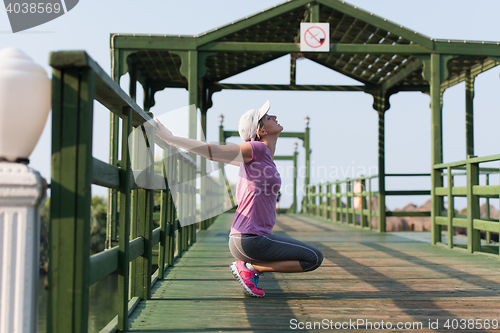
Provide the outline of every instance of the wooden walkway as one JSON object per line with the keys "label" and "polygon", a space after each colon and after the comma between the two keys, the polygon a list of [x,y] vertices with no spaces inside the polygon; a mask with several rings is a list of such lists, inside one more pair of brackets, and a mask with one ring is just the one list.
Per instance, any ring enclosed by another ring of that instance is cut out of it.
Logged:
{"label": "wooden walkway", "polygon": [[[349,331],[368,331],[369,326],[387,328],[390,322],[394,328],[375,331],[398,332],[397,324],[423,323],[420,331],[462,331],[444,328],[445,323],[460,325],[460,319],[480,319],[477,323],[500,318],[500,263],[498,259],[479,255],[470,255],[461,251],[454,251],[390,234],[383,234],[332,223],[304,215],[283,215],[278,218],[274,233],[291,237],[313,244],[324,252],[325,259],[322,266],[314,272],[299,274],[267,273],[260,279],[259,286],[265,290],[267,297],[258,299],[245,296],[239,284],[233,277],[228,268],[233,259],[228,249],[228,232],[233,214],[223,214],[209,229],[198,234],[198,241],[168,272],[166,279],[155,284],[152,299],[140,303],[131,316],[131,331],[161,332],[271,332],[296,330],[304,325],[320,322],[324,325],[343,325]],[[429,320],[434,323],[438,320],[439,330],[429,330]],[[313,332],[322,331],[316,323],[309,331]],[[470,330],[477,332],[494,331],[490,329]],[[360,325],[346,327],[349,321]]]}

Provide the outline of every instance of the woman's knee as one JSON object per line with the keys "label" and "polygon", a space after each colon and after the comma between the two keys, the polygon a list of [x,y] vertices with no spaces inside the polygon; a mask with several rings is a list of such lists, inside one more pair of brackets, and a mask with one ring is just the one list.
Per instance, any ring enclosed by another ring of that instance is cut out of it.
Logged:
{"label": "woman's knee", "polygon": [[302,265],[308,267],[302,267],[304,268],[304,272],[308,272],[313,271],[319,267],[322,263],[324,258],[323,254],[319,249],[313,248],[312,249],[315,255],[315,258],[309,262],[308,261],[307,265]]}

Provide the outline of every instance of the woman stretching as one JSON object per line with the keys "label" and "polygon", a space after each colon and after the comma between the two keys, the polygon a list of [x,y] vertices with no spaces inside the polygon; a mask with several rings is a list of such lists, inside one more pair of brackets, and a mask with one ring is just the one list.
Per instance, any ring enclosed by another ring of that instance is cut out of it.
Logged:
{"label": "woman stretching", "polygon": [[243,287],[247,294],[256,297],[261,297],[265,295],[263,289],[257,286],[259,275],[265,272],[283,272],[288,273],[313,271],[321,265],[323,258],[321,251],[305,243],[288,238],[272,235],[272,229],[276,221],[276,203],[281,184],[281,179],[273,159],[279,134],[283,131],[283,127],[277,122],[277,116],[267,115],[270,105],[268,100],[260,109],[252,109],[243,114],[239,121],[238,128],[240,136],[245,143],[238,145],[217,145],[209,144],[196,140],[176,137],[157,120],[158,125],[157,136],[172,145],[183,148],[214,161],[234,164],[240,166],[236,192],[238,206],[230,232],[229,247],[232,254],[237,260],[229,266],[233,274]]}

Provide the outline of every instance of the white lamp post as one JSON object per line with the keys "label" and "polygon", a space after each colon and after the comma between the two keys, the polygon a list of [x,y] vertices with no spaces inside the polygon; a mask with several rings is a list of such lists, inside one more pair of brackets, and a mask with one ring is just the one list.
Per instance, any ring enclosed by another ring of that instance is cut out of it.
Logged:
{"label": "white lamp post", "polygon": [[45,125],[50,108],[50,81],[44,69],[35,63],[21,51],[13,48],[0,50],[0,263],[0,332],[37,332],[37,311],[39,260],[39,228],[40,222],[39,208],[46,196],[46,183],[40,174],[27,166],[29,156],[36,145]]}

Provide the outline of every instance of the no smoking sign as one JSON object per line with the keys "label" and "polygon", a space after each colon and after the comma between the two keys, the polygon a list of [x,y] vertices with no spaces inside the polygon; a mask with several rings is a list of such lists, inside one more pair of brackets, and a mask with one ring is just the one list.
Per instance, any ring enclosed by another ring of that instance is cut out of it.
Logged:
{"label": "no smoking sign", "polygon": [[301,29],[300,47],[301,51],[316,52],[330,52],[329,33],[329,23],[301,23]]}

